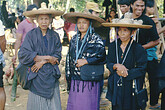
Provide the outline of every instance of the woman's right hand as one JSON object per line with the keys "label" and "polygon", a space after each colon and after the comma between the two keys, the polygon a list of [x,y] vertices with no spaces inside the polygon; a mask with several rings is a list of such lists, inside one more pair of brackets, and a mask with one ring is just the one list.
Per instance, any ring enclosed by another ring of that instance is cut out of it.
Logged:
{"label": "woman's right hand", "polygon": [[41,67],[42,69],[42,67],[46,62],[47,61],[43,60],[39,62],[36,62],[31,68],[32,72],[38,72]]}
{"label": "woman's right hand", "polygon": [[114,70],[116,70],[116,72],[119,76],[126,77],[128,76],[128,70],[124,65],[120,64],[115,64],[113,67]]}

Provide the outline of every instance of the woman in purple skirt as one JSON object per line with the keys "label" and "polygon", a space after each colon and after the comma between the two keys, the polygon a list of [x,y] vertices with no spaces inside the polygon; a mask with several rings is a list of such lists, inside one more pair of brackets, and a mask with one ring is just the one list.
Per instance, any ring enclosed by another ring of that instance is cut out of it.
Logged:
{"label": "woman in purple skirt", "polygon": [[67,106],[67,110],[99,110],[100,92],[100,85],[103,79],[104,78],[100,78],[99,80],[84,80],[81,76],[80,68],[84,66],[85,65],[103,65],[105,61],[106,54],[105,51],[105,47],[102,40],[99,35],[95,33],[93,28],[91,27],[96,27],[101,25],[101,23],[105,21],[104,20],[96,16],[86,13],[78,13],[74,12],[76,13],[68,13],[64,15],[64,18],[69,21],[73,23],[76,23],[77,29],[77,35],[73,36],[70,42],[69,51],[66,60],[66,78],[68,86],[69,93],[69,97]]}

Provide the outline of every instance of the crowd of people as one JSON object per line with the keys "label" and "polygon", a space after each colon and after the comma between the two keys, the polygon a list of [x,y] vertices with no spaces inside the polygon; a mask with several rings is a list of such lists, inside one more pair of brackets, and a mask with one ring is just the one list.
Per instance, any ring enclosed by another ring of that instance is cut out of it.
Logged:
{"label": "crowd of people", "polygon": [[[19,58],[19,65],[23,65],[29,68],[27,74],[27,80],[29,93],[28,97],[27,110],[61,110],[61,103],[59,85],[59,79],[61,75],[60,70],[58,66],[62,57],[61,53],[62,49],[62,45],[64,37],[64,33],[66,33],[69,43],[69,50],[66,58],[65,71],[65,75],[69,96],[67,104],[67,110],[99,110],[100,106],[100,99],[104,83],[104,64],[109,71],[108,78],[108,89],[105,97],[112,103],[112,110],[144,110],[146,106],[147,99],[141,100],[146,97],[137,98],[135,94],[144,89],[146,73],[148,74],[149,86],[149,109],[158,109],[165,110],[165,71],[164,67],[165,63],[165,51],[163,54],[160,63],[156,53],[157,51],[157,46],[160,42],[159,34],[165,31],[164,27],[160,29],[157,25],[158,20],[155,18],[153,19],[154,12],[153,8],[155,3],[153,0],[118,0],[118,4],[120,8],[122,15],[119,19],[117,15],[115,9],[111,8],[109,15],[105,20],[99,17],[101,11],[98,4],[93,2],[87,2],[86,7],[83,12],[76,12],[74,8],[70,8],[70,12],[63,14],[65,12],[49,9],[43,1],[39,9],[35,4],[29,5],[24,13],[17,17],[16,18],[14,12],[11,17],[5,14],[6,10],[4,6],[2,6],[3,12],[1,11],[3,18],[0,22],[0,110],[4,110],[6,98],[3,82],[3,74],[4,76],[3,68],[5,65],[3,54],[5,52],[6,44],[4,28],[3,27],[9,28],[9,23],[12,29],[16,28],[16,41],[14,47],[15,53],[12,59],[14,65]],[[114,41],[110,41],[111,33],[110,29],[115,29],[114,37]],[[158,101],[161,92],[161,105]],[[105,44],[108,48],[108,54],[106,54]],[[107,38],[106,40],[107,44],[103,41],[103,37]],[[108,30],[105,34],[100,30]],[[10,19],[11,23],[6,22],[6,19]],[[143,104],[140,104],[139,99]],[[5,5],[6,1],[2,4]]]}

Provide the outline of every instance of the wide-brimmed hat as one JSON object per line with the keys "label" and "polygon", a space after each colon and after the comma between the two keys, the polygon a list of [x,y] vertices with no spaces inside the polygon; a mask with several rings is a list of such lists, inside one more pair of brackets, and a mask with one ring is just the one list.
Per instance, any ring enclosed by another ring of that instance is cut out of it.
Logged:
{"label": "wide-brimmed hat", "polygon": [[77,12],[70,12],[72,13],[67,13],[62,16],[66,19],[64,20],[66,20],[72,23],[76,23],[75,24],[77,23],[77,18],[83,18],[88,19],[92,21],[92,26],[94,27],[98,27],[102,25],[100,24],[105,22],[105,20],[101,18],[91,14],[92,13],[86,12],[81,12],[83,13]]}
{"label": "wide-brimmed hat", "polygon": [[41,3],[41,9],[40,7],[37,11],[37,9],[32,9],[34,10],[24,12],[23,15],[28,17],[32,17],[38,15],[45,14],[52,15],[52,17],[56,16],[60,16],[63,15],[64,12],[62,11],[58,11],[52,8],[51,9],[47,8],[46,3],[44,2]]}
{"label": "wide-brimmed hat", "polygon": [[99,5],[97,3],[91,2],[87,2],[86,5],[86,9],[90,10],[88,9],[90,9],[97,12],[101,12],[102,10],[99,9]]}
{"label": "wide-brimmed hat", "polygon": [[152,27],[152,25],[142,25],[143,21],[141,20],[134,20],[132,17],[132,13],[127,13],[125,14],[123,19],[114,19],[113,18],[112,23],[102,23],[103,26],[108,27],[122,27],[137,28],[143,28],[148,29]]}

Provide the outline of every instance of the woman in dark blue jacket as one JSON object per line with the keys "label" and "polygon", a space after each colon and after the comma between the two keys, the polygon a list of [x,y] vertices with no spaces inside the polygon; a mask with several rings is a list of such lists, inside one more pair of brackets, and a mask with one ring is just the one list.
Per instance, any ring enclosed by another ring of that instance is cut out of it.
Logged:
{"label": "woman in dark blue jacket", "polygon": [[145,49],[139,44],[135,42],[131,36],[135,33],[137,28],[148,28],[151,26],[142,25],[142,21],[139,21],[131,19],[131,14],[125,14],[125,18],[121,19],[115,19],[114,18],[113,23],[103,23],[104,26],[111,27],[117,27],[117,34],[119,38],[120,39],[117,39],[108,46],[107,67],[110,71],[110,75],[108,79],[108,91],[106,97],[106,98],[112,102],[112,110],[137,110],[137,109],[136,105],[134,100],[133,102],[133,80],[141,77],[145,74],[145,70],[147,63],[147,55]]}

